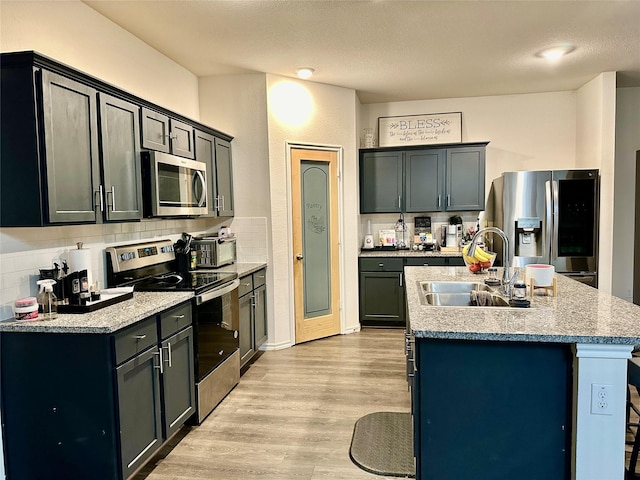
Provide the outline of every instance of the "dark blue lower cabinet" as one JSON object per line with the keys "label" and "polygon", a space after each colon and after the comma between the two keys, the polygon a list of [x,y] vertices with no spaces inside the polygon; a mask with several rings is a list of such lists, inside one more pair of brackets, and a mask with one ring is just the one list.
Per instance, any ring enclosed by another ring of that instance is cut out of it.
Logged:
{"label": "dark blue lower cabinet", "polygon": [[110,343],[104,335],[73,335],[41,333],[3,333],[0,337],[3,436],[6,476],[12,480],[55,480],[82,479],[112,480],[121,478],[116,402],[113,360]]}
{"label": "dark blue lower cabinet", "polygon": [[160,373],[158,359],[157,348],[152,348],[130,360],[117,368],[117,376],[122,472],[122,478],[128,477],[157,451],[162,443],[162,432],[160,386]]}
{"label": "dark blue lower cabinet", "polygon": [[557,344],[416,339],[417,372],[412,397],[414,414],[415,448],[418,480],[457,480],[461,479],[486,480],[566,480],[570,479],[572,398],[572,356],[569,345]]}
{"label": "dark blue lower cabinet", "polygon": [[183,323],[170,329],[160,328],[163,314],[145,319],[132,326],[112,334],[44,333],[3,332],[0,336],[0,357],[1,395],[6,475],[9,480],[124,480],[133,475],[186,421],[195,411],[195,370],[190,303],[179,306]]}
{"label": "dark blue lower cabinet", "polygon": [[187,419],[195,413],[195,385],[193,328],[189,327],[164,340],[161,345],[163,350],[162,396],[163,402],[164,438],[170,438],[180,429]]}

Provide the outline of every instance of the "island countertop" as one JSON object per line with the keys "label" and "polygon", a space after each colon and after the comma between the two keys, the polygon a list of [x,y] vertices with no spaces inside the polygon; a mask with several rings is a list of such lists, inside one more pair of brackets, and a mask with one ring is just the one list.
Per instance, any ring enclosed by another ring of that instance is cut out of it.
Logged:
{"label": "island countertop", "polygon": [[485,275],[472,273],[465,267],[405,267],[406,294],[410,329],[416,338],[428,338],[472,340],[542,342],[633,345],[640,344],[640,306],[623,300],[561,275],[557,274],[557,297],[537,295],[530,297],[532,308],[481,307],[428,306],[421,303],[421,281],[465,281],[484,282]]}

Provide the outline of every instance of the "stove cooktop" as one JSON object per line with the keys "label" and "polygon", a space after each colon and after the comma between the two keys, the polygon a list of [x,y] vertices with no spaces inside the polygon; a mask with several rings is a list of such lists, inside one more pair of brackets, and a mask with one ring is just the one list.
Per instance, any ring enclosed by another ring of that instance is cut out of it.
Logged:
{"label": "stove cooktop", "polygon": [[201,293],[225,284],[237,278],[237,273],[226,273],[209,270],[196,270],[187,272],[170,272],[147,278],[139,282],[135,283],[134,290],[139,291],[193,291],[197,294]]}

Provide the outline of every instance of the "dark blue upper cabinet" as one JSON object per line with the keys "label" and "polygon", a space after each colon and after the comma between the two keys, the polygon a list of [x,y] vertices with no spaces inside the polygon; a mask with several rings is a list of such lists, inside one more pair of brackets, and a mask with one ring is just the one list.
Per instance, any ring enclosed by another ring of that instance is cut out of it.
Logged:
{"label": "dark blue upper cabinet", "polygon": [[487,142],[471,144],[438,145],[407,149],[391,148],[360,151],[360,213],[392,213],[405,212],[410,213],[448,211],[480,211],[485,209],[485,151]]}

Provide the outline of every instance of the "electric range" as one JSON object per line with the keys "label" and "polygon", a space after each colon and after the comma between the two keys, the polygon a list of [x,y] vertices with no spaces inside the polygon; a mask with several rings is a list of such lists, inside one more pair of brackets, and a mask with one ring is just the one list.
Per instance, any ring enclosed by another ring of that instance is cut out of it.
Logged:
{"label": "electric range", "polygon": [[194,331],[194,364],[197,404],[197,423],[201,422],[237,384],[240,376],[238,275],[234,272],[223,272],[208,270],[179,271],[172,240],[160,240],[106,248],[107,281],[109,287],[124,286],[133,286],[135,292],[193,291],[192,312],[192,327]]}

